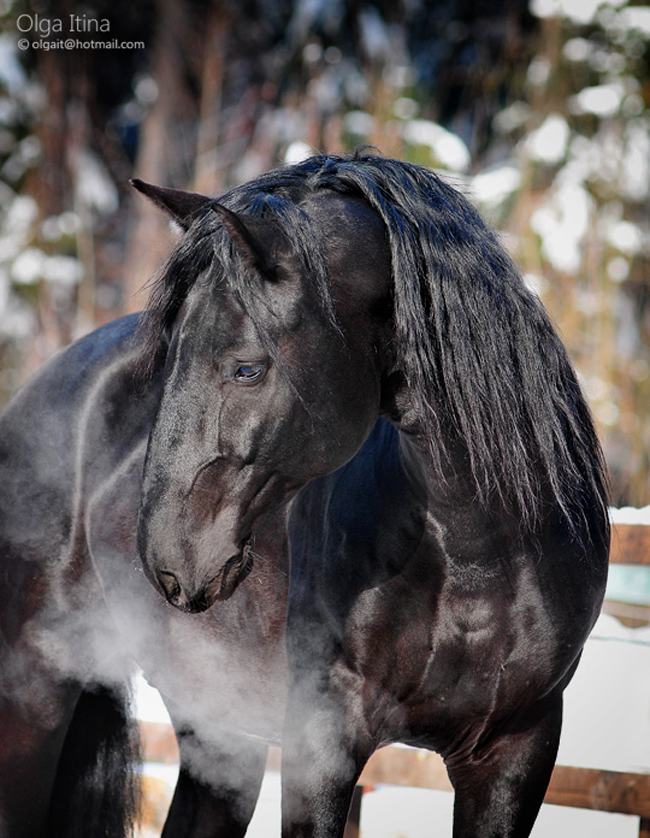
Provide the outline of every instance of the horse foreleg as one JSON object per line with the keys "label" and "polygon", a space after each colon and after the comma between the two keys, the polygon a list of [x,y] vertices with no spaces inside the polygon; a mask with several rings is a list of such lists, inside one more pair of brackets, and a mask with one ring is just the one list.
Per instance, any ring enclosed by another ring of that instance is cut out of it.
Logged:
{"label": "horse foreleg", "polygon": [[559,694],[546,701],[477,748],[470,756],[460,759],[448,758],[448,771],[455,793],[453,838],[525,838],[529,836],[543,800],[556,758],[562,719],[562,698]]}
{"label": "horse foreleg", "polygon": [[224,734],[218,742],[201,740],[190,728],[177,728],[180,756],[180,770],[179,777],[163,832],[161,838],[237,838],[244,835],[254,812],[265,768],[268,748],[266,744],[235,734]]}
{"label": "horse foreleg", "polygon": [[348,707],[335,701],[330,695],[327,699],[300,702],[300,706],[289,705],[283,738],[282,777],[282,838],[339,838],[343,837],[356,782],[366,761],[374,749],[362,731],[363,725],[356,725]]}
{"label": "horse foreleg", "polygon": [[0,837],[5,838],[43,838],[48,832],[47,822],[59,759],[79,689],[75,687],[46,686],[45,679],[29,683],[26,677],[24,682],[25,698],[14,688],[12,696],[0,697]]}

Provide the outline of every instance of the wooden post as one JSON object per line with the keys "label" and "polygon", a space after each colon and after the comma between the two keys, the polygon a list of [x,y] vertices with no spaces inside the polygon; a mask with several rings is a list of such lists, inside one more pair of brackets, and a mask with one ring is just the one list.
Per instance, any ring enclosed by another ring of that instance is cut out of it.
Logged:
{"label": "wooden post", "polygon": [[650,818],[642,817],[640,819],[639,834],[639,838],[650,838]]}
{"label": "wooden post", "polygon": [[650,526],[642,525],[618,524],[612,528],[610,563],[617,563],[640,565],[650,565]]}

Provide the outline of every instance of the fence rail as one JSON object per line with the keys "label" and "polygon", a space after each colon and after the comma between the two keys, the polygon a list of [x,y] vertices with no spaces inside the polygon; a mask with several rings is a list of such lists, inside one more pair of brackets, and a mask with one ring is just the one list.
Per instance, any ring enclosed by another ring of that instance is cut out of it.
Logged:
{"label": "fence rail", "polygon": [[[638,816],[640,820],[639,838],[650,838],[650,774],[629,773],[558,765],[554,770],[545,799],[550,804]],[[443,761],[437,754],[417,749],[388,746],[377,751],[368,762],[359,780],[349,819],[346,838],[354,838],[358,835],[363,787],[384,784],[453,792]],[[610,563],[650,566],[650,526],[620,524],[614,527]],[[148,761],[172,763],[178,761],[178,751],[173,731],[169,725],[148,723],[141,723],[145,756]],[[280,753],[278,748],[270,748],[268,769],[280,770]],[[650,621],[650,608],[630,606],[623,607],[634,609],[634,619]]]}
{"label": "fence rail", "polygon": [[612,527],[612,539],[610,555],[610,563],[637,565],[650,565],[650,526],[627,524],[619,524]]}

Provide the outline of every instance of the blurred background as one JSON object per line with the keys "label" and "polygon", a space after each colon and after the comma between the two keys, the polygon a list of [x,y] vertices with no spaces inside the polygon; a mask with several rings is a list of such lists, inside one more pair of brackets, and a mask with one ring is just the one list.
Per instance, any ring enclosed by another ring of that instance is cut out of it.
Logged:
{"label": "blurred background", "polygon": [[61,346],[103,322],[145,305],[147,284],[175,241],[166,221],[129,188],[129,177],[215,195],[276,165],[316,151],[347,151],[367,142],[387,154],[445,171],[500,231],[530,285],[543,299],[570,350],[598,423],[612,475],[613,505],[650,505],[650,7],[622,0],[169,0],[87,0],[0,0],[0,406],[38,365]]}

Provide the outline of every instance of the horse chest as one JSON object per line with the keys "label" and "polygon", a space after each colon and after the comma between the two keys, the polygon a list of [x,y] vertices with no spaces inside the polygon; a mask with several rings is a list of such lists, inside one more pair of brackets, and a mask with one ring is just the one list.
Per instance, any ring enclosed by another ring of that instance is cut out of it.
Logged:
{"label": "horse chest", "polygon": [[360,596],[350,615],[342,648],[346,651],[340,664],[361,674],[362,705],[376,736],[383,741],[407,741],[443,750],[467,729],[482,729],[498,707],[501,714],[514,713],[521,702],[544,692],[559,674],[556,638],[541,595],[521,581],[509,598],[494,594],[488,583],[468,588],[457,584],[444,585],[436,595],[376,588]]}

